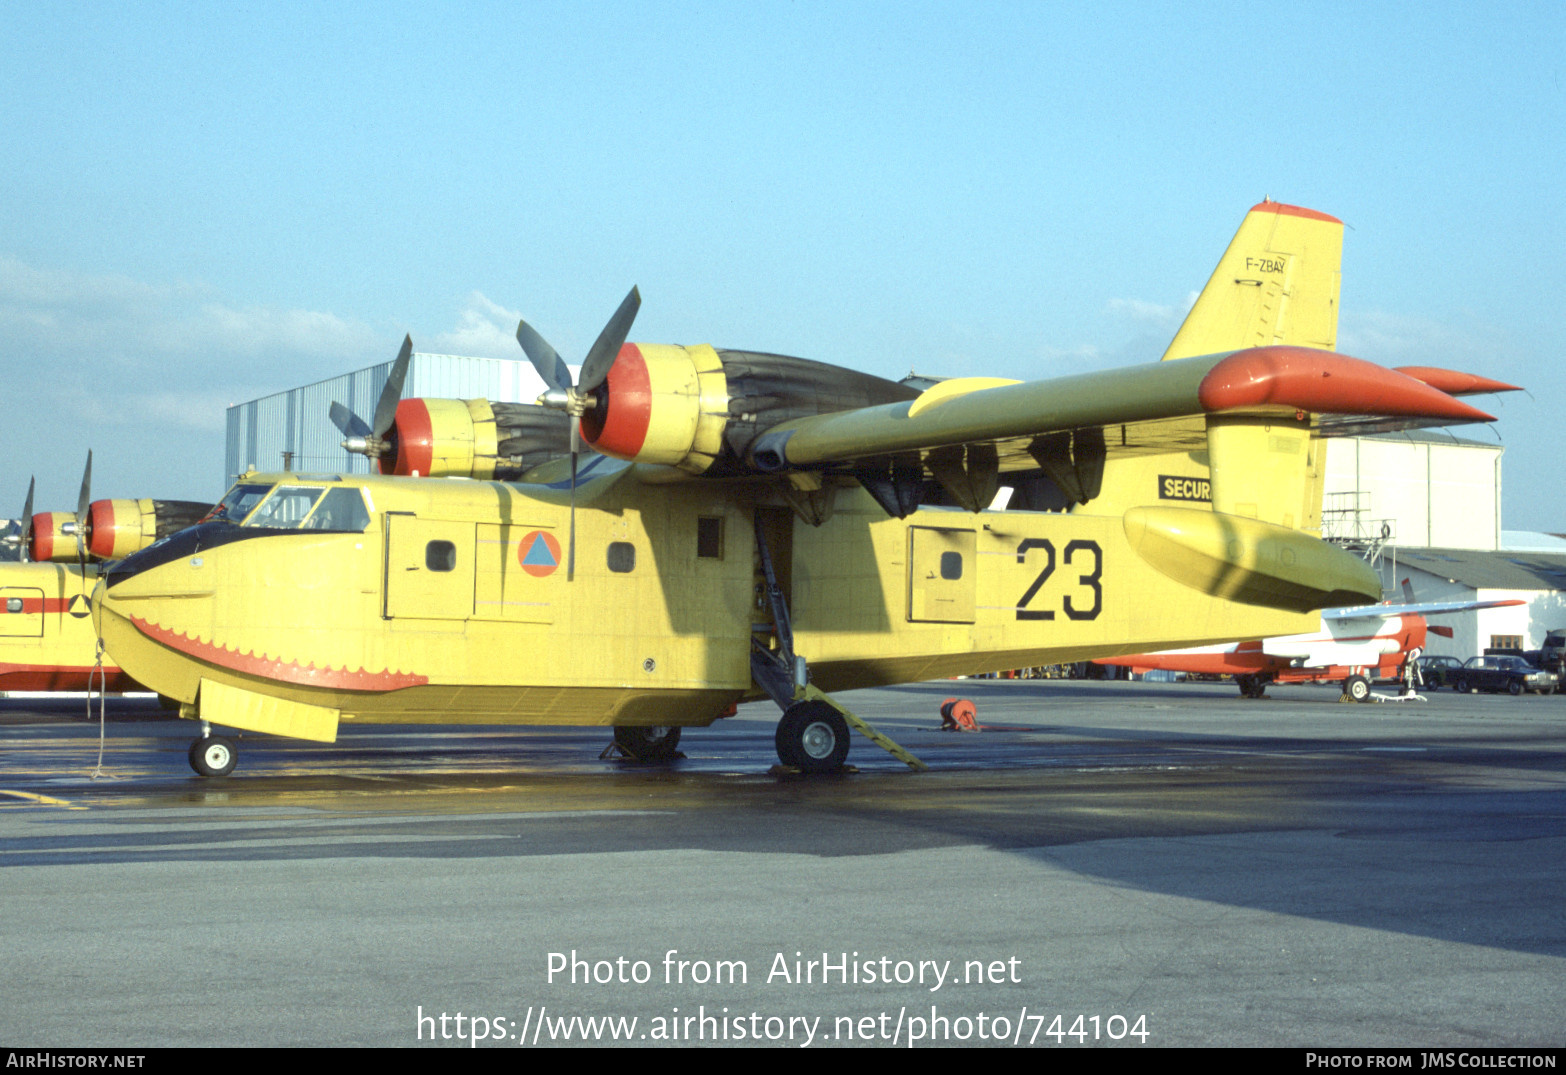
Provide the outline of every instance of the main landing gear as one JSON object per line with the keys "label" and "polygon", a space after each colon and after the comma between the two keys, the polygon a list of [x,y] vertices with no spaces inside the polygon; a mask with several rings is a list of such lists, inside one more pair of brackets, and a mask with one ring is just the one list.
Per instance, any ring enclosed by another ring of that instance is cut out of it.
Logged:
{"label": "main landing gear", "polygon": [[1250,699],[1259,699],[1264,697],[1267,686],[1271,680],[1269,676],[1258,674],[1240,674],[1235,677],[1235,681],[1243,697]]}
{"label": "main landing gear", "polygon": [[1371,685],[1367,677],[1357,674],[1353,674],[1346,678],[1343,684],[1343,697],[1353,702],[1360,703],[1366,702],[1371,696]]}
{"label": "main landing gear", "polygon": [[776,730],[775,742],[778,755],[783,764],[809,774],[829,772],[841,768],[849,752],[849,726],[842,714],[825,701],[813,699],[793,703],[785,710]]}
{"label": "main landing gear", "polygon": [[614,726],[614,744],[625,754],[635,760],[645,762],[657,762],[673,760],[682,756],[677,749],[681,734],[680,727],[656,726],[652,727]]}
{"label": "main landing gear", "polygon": [[924,763],[810,684],[806,659],[794,651],[788,606],[777,581],[761,517],[756,520],[757,548],[765,578],[766,594],[773,613],[773,628],[778,644],[776,649],[768,648],[760,637],[752,636],[751,671],[756,684],[784,711],[775,734],[775,744],[781,765],[809,775],[842,770],[849,752],[849,725],[916,771],[927,769]]}

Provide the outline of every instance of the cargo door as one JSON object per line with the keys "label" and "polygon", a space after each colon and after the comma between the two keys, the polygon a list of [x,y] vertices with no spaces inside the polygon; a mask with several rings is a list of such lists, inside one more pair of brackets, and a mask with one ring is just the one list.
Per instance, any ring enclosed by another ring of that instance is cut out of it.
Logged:
{"label": "cargo door", "polygon": [[534,525],[478,524],[478,532],[474,619],[547,624],[554,622],[554,602],[565,577],[563,545],[551,527]]}
{"label": "cargo door", "polygon": [[973,623],[975,616],[976,535],[972,530],[920,527],[910,527],[908,620],[912,622]]}
{"label": "cargo door", "polygon": [[391,514],[385,515],[387,531],[386,550],[385,612],[386,618],[469,619],[474,609],[475,583],[475,523],[469,522],[421,519],[411,515]]}

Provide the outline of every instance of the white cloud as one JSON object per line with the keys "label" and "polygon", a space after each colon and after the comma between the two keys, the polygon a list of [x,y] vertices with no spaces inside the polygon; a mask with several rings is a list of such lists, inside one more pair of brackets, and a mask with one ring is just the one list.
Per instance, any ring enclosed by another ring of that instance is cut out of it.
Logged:
{"label": "white cloud", "polygon": [[494,303],[477,290],[468,295],[466,304],[458,313],[456,329],[435,336],[428,341],[415,341],[418,349],[426,352],[518,360],[525,359],[514,334],[521,314]]}
{"label": "white cloud", "polygon": [[1163,327],[1175,327],[1183,320],[1194,304],[1199,293],[1191,290],[1181,305],[1160,304],[1138,299],[1112,299],[1107,303],[1105,312],[1112,317],[1128,320],[1141,324]]}
{"label": "white cloud", "polygon": [[1425,318],[1371,311],[1342,315],[1338,344],[1340,351],[1384,365],[1467,363],[1472,368],[1483,369],[1493,357],[1503,333],[1481,327],[1472,329]]}
{"label": "white cloud", "polygon": [[0,341],[18,357],[41,361],[57,358],[82,362],[109,359],[123,365],[162,365],[171,359],[240,357],[249,358],[280,353],[352,359],[375,350],[379,336],[366,325],[323,312],[262,306],[235,307],[217,300],[206,287],[194,285],[152,285],[116,275],[95,275],[34,268],[12,257],[0,256]]}

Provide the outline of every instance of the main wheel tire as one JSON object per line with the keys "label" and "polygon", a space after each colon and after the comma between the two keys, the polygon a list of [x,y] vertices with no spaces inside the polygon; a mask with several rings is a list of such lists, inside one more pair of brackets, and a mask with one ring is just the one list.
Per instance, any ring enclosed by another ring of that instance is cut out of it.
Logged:
{"label": "main wheel tire", "polygon": [[189,761],[195,772],[204,777],[222,777],[232,772],[237,763],[237,750],[232,740],[219,736],[209,736],[194,740],[189,750]]}
{"label": "main wheel tire", "polygon": [[1257,687],[1258,677],[1248,674],[1243,674],[1235,676],[1235,681],[1243,698],[1255,698],[1260,696]]}
{"label": "main wheel tire", "polygon": [[639,761],[671,761],[679,755],[677,749],[682,728],[663,726],[648,727],[614,726],[614,742],[626,753]]}
{"label": "main wheel tire", "polygon": [[849,751],[849,731],[846,721],[837,710],[825,702],[815,700],[795,703],[786,710],[779,722],[775,737],[778,756],[782,763],[808,773],[825,773],[841,768]]}
{"label": "main wheel tire", "polygon": [[1371,694],[1371,687],[1367,678],[1359,675],[1353,675],[1344,680],[1343,693],[1353,701],[1359,703],[1365,702]]}

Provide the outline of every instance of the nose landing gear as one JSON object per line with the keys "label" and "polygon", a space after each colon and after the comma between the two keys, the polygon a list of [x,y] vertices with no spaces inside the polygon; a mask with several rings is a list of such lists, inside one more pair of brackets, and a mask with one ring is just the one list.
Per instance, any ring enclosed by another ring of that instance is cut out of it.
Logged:
{"label": "nose landing gear", "polygon": [[206,735],[193,741],[188,754],[190,764],[196,773],[204,777],[222,777],[232,772],[237,763],[237,749],[232,740],[221,736]]}

